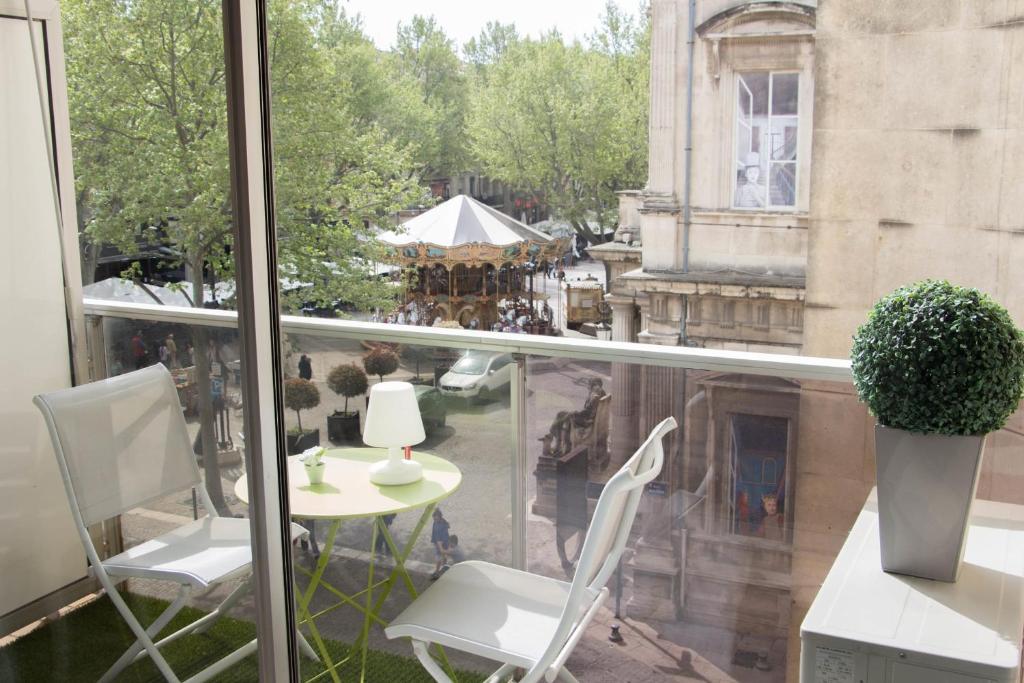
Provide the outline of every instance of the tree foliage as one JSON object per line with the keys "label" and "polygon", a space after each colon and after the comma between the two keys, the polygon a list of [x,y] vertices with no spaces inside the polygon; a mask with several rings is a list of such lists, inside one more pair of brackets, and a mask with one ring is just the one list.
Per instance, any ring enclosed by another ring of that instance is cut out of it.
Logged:
{"label": "tree foliage", "polygon": [[312,381],[300,378],[291,378],[284,381],[284,400],[286,407],[296,411],[298,421],[299,433],[303,432],[301,421],[301,410],[314,408],[320,404],[320,391]]}
{"label": "tree foliage", "polygon": [[399,366],[399,355],[393,350],[384,346],[376,346],[363,356],[363,364],[367,373],[377,375],[382,382],[385,375],[391,374],[397,370]]}
{"label": "tree foliage", "polygon": [[490,65],[474,90],[466,119],[471,150],[488,176],[521,188],[532,188],[551,208],[556,216],[568,221],[591,242],[597,241],[587,222],[592,221],[604,228],[613,228],[617,218],[617,191],[642,187],[646,179],[649,46],[649,31],[645,18],[638,22],[609,2],[599,30],[585,44],[567,44],[558,33],[550,33],[537,40],[516,40]]}
{"label": "tree foliage", "polygon": [[419,159],[426,177],[450,176],[467,169],[469,164],[464,137],[467,85],[462,63],[457,55],[454,44],[433,17],[414,15],[409,22],[399,23],[395,51],[396,64],[400,73],[414,82],[425,109],[419,110],[430,132],[422,140]]}
{"label": "tree foliage", "polygon": [[368,386],[367,373],[353,363],[338,365],[331,370],[327,378],[327,384],[332,391],[345,398],[344,412],[347,413],[348,399],[366,393]]}

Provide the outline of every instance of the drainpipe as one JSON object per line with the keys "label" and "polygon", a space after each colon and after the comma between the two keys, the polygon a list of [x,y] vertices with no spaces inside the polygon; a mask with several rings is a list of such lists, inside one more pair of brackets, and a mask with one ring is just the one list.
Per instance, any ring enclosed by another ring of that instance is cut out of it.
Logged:
{"label": "drainpipe", "polygon": [[692,145],[693,111],[693,95],[696,9],[696,0],[689,0],[688,23],[688,38],[687,42],[688,50],[686,108],[684,160],[683,222],[683,273],[689,272],[691,212]]}

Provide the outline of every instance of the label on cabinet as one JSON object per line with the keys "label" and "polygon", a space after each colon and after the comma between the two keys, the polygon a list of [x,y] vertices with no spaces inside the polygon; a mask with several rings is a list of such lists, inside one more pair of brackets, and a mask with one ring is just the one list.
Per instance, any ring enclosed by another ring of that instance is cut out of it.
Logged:
{"label": "label on cabinet", "polygon": [[855,683],[855,653],[848,650],[826,647],[816,647],[814,683]]}

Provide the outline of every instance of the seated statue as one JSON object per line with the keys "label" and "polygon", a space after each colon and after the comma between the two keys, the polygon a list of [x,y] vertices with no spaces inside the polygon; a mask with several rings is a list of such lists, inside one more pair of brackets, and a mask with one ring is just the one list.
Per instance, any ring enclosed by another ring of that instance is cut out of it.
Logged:
{"label": "seated statue", "polygon": [[597,412],[599,402],[606,394],[603,388],[603,381],[598,378],[592,378],[589,382],[589,395],[581,411],[560,411],[556,416],[547,434],[539,439],[543,442],[543,455],[550,456],[562,455],[569,452],[573,448],[572,437],[573,428],[586,428],[593,425]]}

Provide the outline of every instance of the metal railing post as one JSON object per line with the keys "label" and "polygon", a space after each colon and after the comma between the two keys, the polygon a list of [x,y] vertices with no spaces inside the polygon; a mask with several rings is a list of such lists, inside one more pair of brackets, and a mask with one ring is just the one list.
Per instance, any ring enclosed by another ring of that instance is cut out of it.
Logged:
{"label": "metal railing post", "polygon": [[527,493],[528,460],[526,426],[526,356],[522,354],[515,354],[511,372],[510,393],[510,414],[512,435],[511,444],[512,469],[511,502],[512,526],[512,564],[515,569],[526,570],[527,526],[527,512],[528,508]]}

